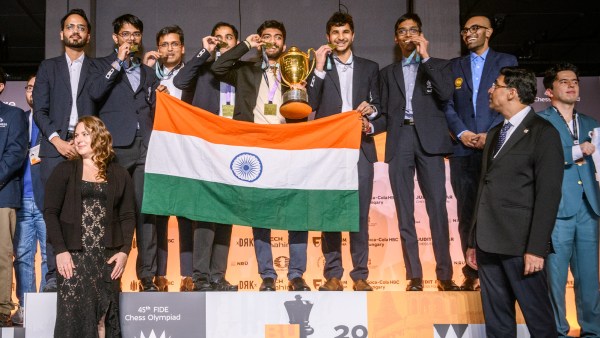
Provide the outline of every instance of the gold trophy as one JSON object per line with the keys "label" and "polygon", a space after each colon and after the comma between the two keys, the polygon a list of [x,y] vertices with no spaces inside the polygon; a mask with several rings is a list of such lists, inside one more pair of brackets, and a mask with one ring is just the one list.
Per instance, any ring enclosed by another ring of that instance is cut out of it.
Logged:
{"label": "gold trophy", "polygon": [[308,98],[306,90],[300,89],[293,89],[292,86],[296,84],[300,84],[305,81],[314,68],[316,57],[312,59],[312,64],[309,64],[311,50],[314,56],[315,51],[311,47],[306,54],[293,45],[289,50],[279,57],[278,61],[280,66],[282,81],[291,89],[283,94],[283,103],[280,109],[280,113],[283,117],[291,119],[300,119],[305,118],[313,111],[308,102]]}

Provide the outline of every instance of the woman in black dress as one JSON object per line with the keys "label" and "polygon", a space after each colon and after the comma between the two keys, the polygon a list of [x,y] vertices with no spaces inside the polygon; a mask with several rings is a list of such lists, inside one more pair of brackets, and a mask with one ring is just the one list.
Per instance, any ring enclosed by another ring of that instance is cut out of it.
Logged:
{"label": "woman in black dress", "polygon": [[46,186],[44,217],[49,239],[55,249],[58,277],[57,313],[54,336],[58,338],[70,338],[121,337],[119,313],[120,278],[124,270],[131,245],[135,223],[135,201],[133,183],[127,171],[113,161],[112,138],[102,121],[96,117],[86,116],[79,120],[74,133],[74,146],[79,157],[63,162],[57,166],[50,177]]}

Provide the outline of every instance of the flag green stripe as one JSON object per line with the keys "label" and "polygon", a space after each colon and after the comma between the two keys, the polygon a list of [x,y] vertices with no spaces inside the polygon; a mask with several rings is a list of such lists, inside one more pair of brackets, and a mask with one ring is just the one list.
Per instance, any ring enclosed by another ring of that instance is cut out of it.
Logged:
{"label": "flag green stripe", "polygon": [[[267,189],[237,186],[158,174],[146,173],[145,178],[142,212],[150,214],[182,216],[194,220],[207,221],[227,224],[248,225],[264,228],[305,231],[358,231],[359,215],[358,190],[313,190]],[[232,211],[231,205],[236,206]]]}

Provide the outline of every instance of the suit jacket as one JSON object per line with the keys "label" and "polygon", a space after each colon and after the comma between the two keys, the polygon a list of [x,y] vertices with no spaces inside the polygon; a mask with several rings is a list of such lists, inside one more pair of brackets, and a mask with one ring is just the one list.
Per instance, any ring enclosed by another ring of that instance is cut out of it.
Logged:
{"label": "suit jacket", "polygon": [[17,208],[21,206],[22,183],[22,168],[27,156],[28,142],[29,137],[27,117],[24,112],[20,108],[9,106],[0,101],[0,208]]}
{"label": "suit jacket", "polygon": [[559,134],[553,126],[530,109],[526,117],[514,131],[494,159],[493,152],[498,140],[502,123],[491,129],[488,134],[483,152],[482,168],[469,243],[469,247],[477,246],[485,252],[516,256],[521,256],[528,253],[543,257],[552,251],[550,240],[561,196],[561,185],[563,174],[563,153]]}
{"label": "suit jacket", "polygon": [[[33,117],[43,135],[40,147],[40,157],[57,157],[61,155],[47,138],[56,131],[60,138],[65,140],[67,135],[71,110],[73,103],[71,91],[70,75],[65,53],[57,57],[44,60],[39,66],[33,91],[34,113]],[[76,101],[78,116],[97,115],[96,106],[88,92],[95,67],[94,60],[86,55],[84,58],[78,85]]]}
{"label": "suit jacket", "polygon": [[[315,119],[330,116],[341,112],[343,103],[340,90],[340,81],[336,66],[329,71],[325,71],[326,75],[323,79],[319,78],[314,72],[307,78],[309,84],[306,88],[310,104],[315,112]],[[376,107],[379,115],[381,111],[379,88],[379,68],[378,63],[353,55],[352,104],[353,109],[357,108],[360,103],[364,101],[368,102]],[[362,134],[361,148],[367,159],[372,163],[377,162],[377,156],[374,141],[372,136]]]}
{"label": "suit jacket", "polygon": [[[32,166],[30,163],[28,155],[23,165],[24,171],[26,174],[25,167],[29,166],[31,181],[35,203],[39,210],[42,210],[43,200],[44,186],[41,179],[41,172],[40,168],[41,166],[39,163]],[[32,121],[31,126],[31,137],[28,144],[28,149],[40,144],[43,137],[41,134],[39,129],[34,121]],[[28,111],[24,113],[27,119],[31,111]],[[23,184],[25,180],[23,177]]]}
{"label": "suit jacket", "polygon": [[90,96],[98,104],[98,116],[102,119],[113,138],[113,146],[120,147],[128,146],[133,143],[138,127],[145,145],[148,145],[152,129],[154,116],[155,91],[160,82],[156,76],[153,69],[143,64],[140,65],[140,84],[137,89],[133,89],[124,69],[118,71],[111,65],[117,59],[117,55],[114,51],[112,54],[96,60],[96,68],[90,88]]}
{"label": "suit jacket", "polygon": [[[83,171],[83,163],[81,159],[66,161],[59,163],[47,182],[44,203],[44,219],[46,223],[48,237],[54,248],[56,254],[71,250],[80,250],[82,246],[82,200],[81,195]],[[131,248],[133,233],[136,224],[134,186],[131,178],[127,170],[112,161],[107,168],[107,185],[108,183],[106,206],[105,229],[103,244],[108,248],[119,248],[121,252],[128,254]]]}
{"label": "suit jacket", "polygon": [[212,113],[218,115],[220,110],[220,82],[211,71],[212,62],[207,62],[211,55],[207,50],[203,48],[190,60],[179,71],[172,81],[174,85],[185,92],[192,92],[193,98],[190,104],[199,107]]}
{"label": "suit jacket", "polygon": [[451,65],[452,73],[452,77],[454,81],[454,91],[453,95],[446,105],[444,110],[449,127],[453,136],[454,152],[453,156],[466,156],[471,154],[474,150],[465,146],[458,140],[456,136],[463,131],[469,130],[477,134],[487,132],[493,127],[503,121],[503,117],[497,112],[489,108],[489,99],[488,90],[499,75],[501,68],[508,66],[517,66],[517,60],[513,55],[495,52],[494,50],[489,49],[484,65],[476,100],[477,114],[475,114],[472,101],[473,91],[473,85],[471,67],[471,58],[470,54],[462,57],[453,59]]}
{"label": "suit jacket", "polygon": [[[452,96],[451,70],[449,61],[435,58],[430,58],[427,62],[419,64],[412,101],[414,126],[422,147],[428,153],[434,155],[445,155],[453,152],[447,123],[443,110],[444,103]],[[380,78],[382,116],[373,122],[375,133],[387,131],[386,141],[385,162],[389,162],[395,155],[399,148],[398,143],[404,127],[403,123],[405,114],[406,103],[405,86],[403,74],[403,67],[400,61],[381,69]]]}
{"label": "suit jacket", "polygon": [[[261,81],[263,77],[263,71],[261,68],[261,61],[239,61],[240,58],[250,50],[245,43],[240,43],[226,52],[217,60],[213,64],[211,69],[219,80],[223,81],[232,85],[236,88],[235,102],[233,119],[250,122],[254,122],[254,116],[253,111],[255,107]],[[282,94],[284,91],[284,87],[282,87]]]}
{"label": "suit jacket", "polygon": [[[574,163],[572,153],[573,139],[567,126],[564,121],[553,107],[549,107],[538,115],[549,121],[559,132],[564,156],[564,175],[562,185],[562,197],[559,206],[557,217],[562,218],[570,217],[576,215],[582,203],[582,197],[584,193],[593,211],[596,215],[600,215],[600,191],[596,177],[595,165],[592,156],[584,156],[584,163]],[[592,141],[588,133],[598,126],[599,128],[599,123],[594,119],[583,114],[577,113],[578,123],[579,121],[578,136],[580,143]]]}

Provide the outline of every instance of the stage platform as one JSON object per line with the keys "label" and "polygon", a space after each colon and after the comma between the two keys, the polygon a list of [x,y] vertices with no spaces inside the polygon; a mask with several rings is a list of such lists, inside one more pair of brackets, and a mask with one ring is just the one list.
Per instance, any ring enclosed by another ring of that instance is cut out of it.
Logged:
{"label": "stage platform", "polygon": [[[125,292],[121,294],[121,321],[124,338],[327,338],[410,338],[421,337],[448,338],[485,338],[485,329],[479,292],[438,292],[434,291],[416,292],[393,291],[371,292],[228,292],[145,293]],[[26,294],[25,338],[52,338],[55,319],[56,294],[52,293]],[[518,319],[518,338],[530,337],[519,311]],[[15,331],[14,337],[24,337]],[[3,333],[0,338],[11,337]]]}

